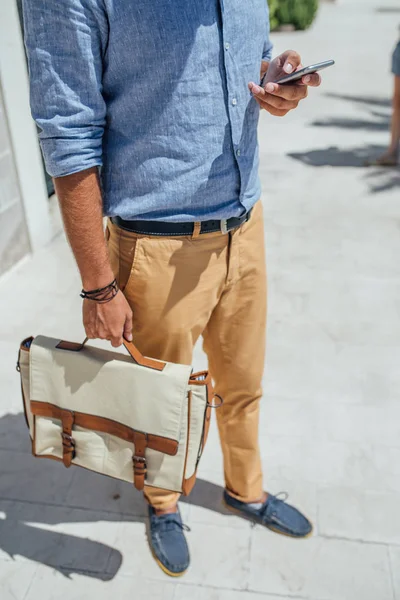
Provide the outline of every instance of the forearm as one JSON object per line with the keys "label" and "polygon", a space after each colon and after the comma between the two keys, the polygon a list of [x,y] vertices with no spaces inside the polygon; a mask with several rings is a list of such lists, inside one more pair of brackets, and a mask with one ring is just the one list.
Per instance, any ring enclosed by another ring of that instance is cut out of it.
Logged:
{"label": "forearm", "polygon": [[114,276],[110,264],[106,243],[104,238],[103,225],[102,200],[98,173],[98,169],[94,167],[77,173],[54,179],[55,187],[59,201],[66,233],[78,266],[81,276],[83,288],[89,290],[105,286],[113,280]]}

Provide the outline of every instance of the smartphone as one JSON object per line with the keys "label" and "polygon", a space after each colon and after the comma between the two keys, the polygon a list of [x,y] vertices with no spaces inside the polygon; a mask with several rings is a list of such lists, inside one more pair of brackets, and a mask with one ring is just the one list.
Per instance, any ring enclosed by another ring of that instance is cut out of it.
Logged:
{"label": "smartphone", "polygon": [[300,69],[276,81],[275,83],[280,84],[284,84],[293,82],[299,80],[303,77],[307,75],[312,74],[327,68],[335,64],[335,60],[330,60],[322,62]]}

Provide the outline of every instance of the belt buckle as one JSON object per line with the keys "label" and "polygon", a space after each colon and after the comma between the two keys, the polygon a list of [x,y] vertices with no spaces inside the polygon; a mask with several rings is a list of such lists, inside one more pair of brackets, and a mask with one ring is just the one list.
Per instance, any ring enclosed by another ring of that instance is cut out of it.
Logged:
{"label": "belt buckle", "polygon": [[220,229],[223,235],[228,233],[228,228],[227,224],[228,220],[226,219],[221,219],[220,224]]}

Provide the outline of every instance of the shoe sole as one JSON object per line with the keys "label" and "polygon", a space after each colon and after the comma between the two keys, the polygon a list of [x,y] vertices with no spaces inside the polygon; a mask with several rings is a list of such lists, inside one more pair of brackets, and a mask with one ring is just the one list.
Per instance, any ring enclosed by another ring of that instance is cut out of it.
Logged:
{"label": "shoe sole", "polygon": [[165,574],[171,577],[176,578],[182,577],[187,571],[187,569],[181,572],[177,573],[168,570],[168,568],[158,559],[153,550],[151,546],[150,547],[153,558],[158,565]]}
{"label": "shoe sole", "polygon": [[188,568],[178,573],[170,571],[160,560],[155,553],[151,542],[151,538],[149,528],[149,523],[147,518],[146,520],[146,534],[148,545],[154,560],[163,572],[170,577],[174,578],[178,578],[183,576],[187,572]]}
{"label": "shoe sole", "polygon": [[243,518],[255,524],[259,524],[280,535],[294,539],[305,539],[310,538],[313,534],[313,525],[311,531],[307,534],[301,536],[284,532],[277,529],[270,525],[264,523],[260,520],[253,518],[249,515],[244,514],[240,510],[230,506],[223,498],[222,503],[225,508],[234,514],[239,515],[243,520]]}

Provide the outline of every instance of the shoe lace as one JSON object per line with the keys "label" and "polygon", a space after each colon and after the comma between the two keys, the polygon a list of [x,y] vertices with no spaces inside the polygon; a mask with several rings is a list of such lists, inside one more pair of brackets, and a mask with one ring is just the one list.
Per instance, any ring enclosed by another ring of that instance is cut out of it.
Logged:
{"label": "shoe lace", "polygon": [[282,492],[278,492],[275,496],[275,498],[282,500],[284,502],[286,502],[289,497],[289,496],[288,492],[284,491],[280,491]]}
{"label": "shoe lace", "polygon": [[[285,491],[281,491],[274,495],[269,495],[267,500],[261,510],[261,514],[263,518],[266,516],[267,509],[271,507],[271,504],[267,501],[271,498],[273,502],[275,499],[280,500],[285,503],[289,497],[289,494]],[[276,511],[273,509],[271,513],[272,516],[277,516]]]}
{"label": "shoe lace", "polygon": [[183,531],[190,532],[191,530],[189,526],[183,523],[178,519],[176,518],[174,514],[169,514],[171,515],[166,515],[164,519],[158,523],[158,530],[170,531],[178,527]]}

